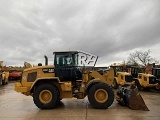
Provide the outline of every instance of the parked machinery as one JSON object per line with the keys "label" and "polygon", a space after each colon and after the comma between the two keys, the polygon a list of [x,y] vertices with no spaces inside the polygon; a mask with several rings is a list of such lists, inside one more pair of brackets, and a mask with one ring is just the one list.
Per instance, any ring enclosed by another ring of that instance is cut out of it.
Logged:
{"label": "parked machinery", "polygon": [[138,77],[139,78],[135,79],[135,82],[139,90],[142,90],[144,88],[153,88],[154,87],[159,88],[159,84],[158,84],[155,76],[150,74],[142,73],[138,73]]}
{"label": "parked machinery", "polygon": [[115,90],[116,89],[120,86],[123,86],[127,84],[133,84],[133,79],[132,75],[128,72],[128,69],[125,64],[118,64],[114,63],[114,64],[110,66],[110,67],[114,69],[114,78],[112,86]]}
{"label": "parked machinery", "polygon": [[[16,66],[2,66],[3,70],[7,71],[8,72],[9,72],[9,74],[8,80],[20,80],[22,72],[24,69],[32,67],[32,65],[30,63],[26,62],[24,62],[24,66],[23,67],[19,66],[20,67]],[[7,74],[8,74],[8,73],[7,73]]]}
{"label": "parked machinery", "polygon": [[127,84],[133,84],[132,81],[133,83],[133,78],[131,74],[127,72],[117,72],[115,77],[114,78],[113,85],[111,86],[115,89],[116,89],[120,86],[123,86]]}
{"label": "parked machinery", "polygon": [[[46,64],[45,66],[40,66],[29,68],[24,70],[20,82],[15,83],[15,91],[23,93],[23,94],[28,96],[29,95],[33,96],[33,100],[36,106],[40,108],[41,109],[49,109],[54,108],[61,99],[66,98],[70,98],[74,97],[78,99],[82,99],[88,96],[88,99],[90,103],[94,108],[101,109],[105,109],[111,106],[114,100],[115,96],[114,97],[114,92],[111,86],[113,82],[114,77],[114,73],[113,69],[110,69],[106,74],[102,75],[95,70],[91,70],[89,66],[94,66],[96,62],[98,57],[92,54],[76,51],[65,51],[61,52],[54,52],[54,65],[50,65]],[[127,96],[128,98],[133,97],[137,98],[136,101],[128,102],[126,102],[126,105],[135,106],[132,104],[139,103],[140,102],[136,93],[133,96],[129,94],[124,96],[123,94],[117,94],[116,98],[119,100],[124,101],[124,97]],[[147,110],[141,107],[138,109],[140,109]],[[130,90],[134,93],[134,89]],[[145,104],[141,105],[146,107],[147,108]]]}
{"label": "parked machinery", "polygon": [[160,75],[160,68],[156,68],[156,66],[153,62],[153,64],[150,64],[145,67],[138,68],[134,67],[136,68],[132,68],[134,69],[130,72],[134,75],[134,79],[137,86],[139,90],[141,90],[145,88],[155,88],[156,90],[160,90],[160,79],[159,81]]}
{"label": "parked machinery", "polygon": [[23,66],[24,70],[26,68],[31,68],[33,66],[31,64],[25,61],[24,64],[24,68]]}
{"label": "parked machinery", "polygon": [[145,67],[143,66],[135,66],[129,65],[127,66],[128,72],[134,77],[132,78],[137,78],[138,77],[138,73],[145,73]]}
{"label": "parked machinery", "polygon": [[3,61],[0,61],[0,84],[4,85],[8,83],[9,73],[9,72],[4,69],[3,66]]}
{"label": "parked machinery", "polygon": [[111,65],[110,64],[110,68],[113,68],[115,76],[116,76],[116,73],[119,72],[125,72],[126,71],[125,67],[126,69],[125,64],[121,64],[115,63]]}

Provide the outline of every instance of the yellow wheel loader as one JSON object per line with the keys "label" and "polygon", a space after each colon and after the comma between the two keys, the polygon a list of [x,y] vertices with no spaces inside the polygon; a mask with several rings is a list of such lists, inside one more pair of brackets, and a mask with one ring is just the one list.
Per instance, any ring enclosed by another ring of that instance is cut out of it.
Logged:
{"label": "yellow wheel loader", "polygon": [[10,73],[4,70],[3,69],[3,61],[0,61],[0,84],[4,85],[8,83],[9,74]]}
{"label": "yellow wheel loader", "polygon": [[111,86],[115,89],[116,89],[120,86],[122,86],[128,84],[132,84],[133,80],[133,78],[131,74],[126,72],[117,72],[115,77],[114,78],[113,85]]}
{"label": "yellow wheel loader", "polygon": [[141,90],[147,88],[151,88],[155,87],[159,88],[159,85],[157,81],[155,76],[150,74],[142,73],[138,73],[138,77],[139,78],[135,79],[135,83],[136,83],[138,89]]}
{"label": "yellow wheel loader", "polygon": [[[22,74],[22,78],[21,78],[20,82],[15,83],[15,91],[23,93],[25,95],[30,96],[28,95],[33,96],[33,100],[36,106],[41,109],[50,109],[54,108],[61,99],[66,98],[73,98],[82,99],[88,96],[88,99],[93,108],[101,109],[105,109],[111,106],[113,102],[115,97],[114,92],[111,86],[113,82],[114,77],[114,73],[113,69],[110,69],[106,74],[102,75],[95,70],[93,70],[91,66],[94,66],[98,58],[97,56],[85,52],[77,51],[63,51],[61,52],[54,52],[54,65],[48,65],[47,59],[46,58],[45,66],[40,66],[43,64],[39,64],[39,66],[34,67],[25,69]],[[119,99],[123,102],[123,95],[118,95],[117,93],[117,99]],[[131,103],[130,102],[126,102],[126,105]],[[138,100],[134,102],[140,102]],[[130,91],[134,92],[134,90]],[[143,106],[147,106],[145,105],[143,104]]]}
{"label": "yellow wheel loader", "polygon": [[133,78],[131,74],[126,71],[128,71],[125,64],[117,64],[115,63],[109,67],[113,68],[114,72],[114,78],[112,87],[115,89],[116,89],[120,86],[123,86],[127,84],[133,84],[134,80],[133,82]]}
{"label": "yellow wheel loader", "polygon": [[6,71],[2,72],[2,78],[1,76],[2,84],[3,85],[8,84],[9,72],[4,72]]}

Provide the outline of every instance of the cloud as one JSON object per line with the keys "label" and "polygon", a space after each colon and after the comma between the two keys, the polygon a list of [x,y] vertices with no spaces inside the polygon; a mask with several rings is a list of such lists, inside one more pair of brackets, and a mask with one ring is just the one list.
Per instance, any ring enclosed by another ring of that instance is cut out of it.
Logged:
{"label": "cloud", "polygon": [[[99,0],[101,1],[93,0],[85,1],[73,0],[69,1],[63,0],[42,0],[28,1],[16,0],[18,1],[10,0],[2,0],[0,3],[0,48],[1,60],[3,60],[6,65],[22,65],[24,61],[30,62],[35,64],[39,62],[45,61],[43,57],[46,53],[52,60],[54,51],[67,50],[82,50],[90,52],[99,56],[99,60],[98,64],[108,64],[115,61],[120,61],[127,60],[127,57],[131,51],[138,49],[153,49],[156,44],[157,47],[160,43],[160,18],[159,14],[160,14],[159,0],[140,0],[123,0],[119,1],[113,0],[112,1],[106,0]],[[152,52],[153,56],[155,55],[160,60],[160,56],[157,56],[156,51]],[[50,61],[52,65],[52,61],[50,60]]]}

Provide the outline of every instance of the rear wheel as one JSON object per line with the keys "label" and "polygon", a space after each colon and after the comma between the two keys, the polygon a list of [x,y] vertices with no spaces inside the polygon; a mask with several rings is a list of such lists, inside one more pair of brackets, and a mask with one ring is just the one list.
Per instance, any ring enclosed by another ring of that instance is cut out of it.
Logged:
{"label": "rear wheel", "polygon": [[112,104],[114,100],[114,93],[111,87],[110,88],[107,84],[103,83],[98,83],[94,85],[89,89],[88,95],[88,99],[90,103],[94,108],[99,109],[105,109],[112,105]]}
{"label": "rear wheel", "polygon": [[5,85],[6,83],[6,76],[3,80],[2,78],[2,85]]}
{"label": "rear wheel", "polygon": [[33,97],[34,102],[38,108],[43,109],[50,109],[54,108],[59,100],[59,92],[56,86],[49,84],[43,84],[39,86],[38,87],[35,91],[34,90]]}
{"label": "rear wheel", "polygon": [[3,79],[2,81],[2,85],[5,85],[5,81]]}

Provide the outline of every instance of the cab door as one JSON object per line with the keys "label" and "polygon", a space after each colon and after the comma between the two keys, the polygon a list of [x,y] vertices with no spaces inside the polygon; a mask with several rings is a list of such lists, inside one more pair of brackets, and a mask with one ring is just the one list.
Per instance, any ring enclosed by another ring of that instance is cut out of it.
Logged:
{"label": "cab door", "polygon": [[57,78],[58,76],[60,80],[63,81],[72,81],[76,79],[76,74],[75,59],[75,54],[69,53],[60,53],[58,54],[59,53],[55,54],[55,64],[54,62],[55,66],[55,75]]}

